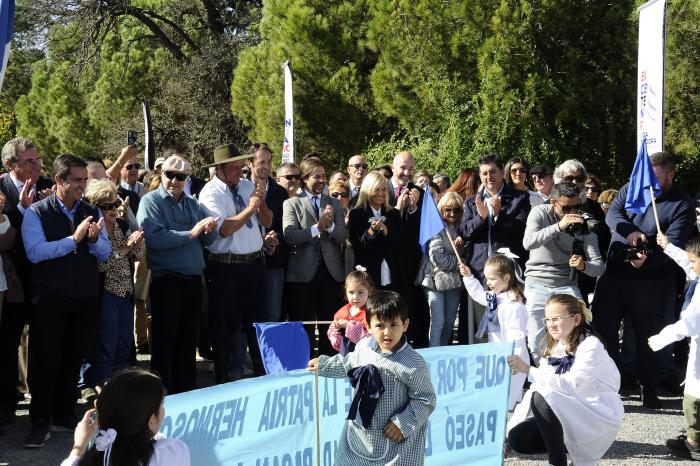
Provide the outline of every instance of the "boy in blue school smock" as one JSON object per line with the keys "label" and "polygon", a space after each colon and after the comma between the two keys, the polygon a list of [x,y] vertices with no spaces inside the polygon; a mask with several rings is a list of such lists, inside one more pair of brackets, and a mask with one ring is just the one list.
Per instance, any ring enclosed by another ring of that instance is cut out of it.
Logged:
{"label": "boy in blue school smock", "polygon": [[356,465],[368,466],[390,464],[394,465],[419,466],[424,464],[424,458],[427,422],[436,405],[436,397],[426,362],[408,343],[404,334],[409,324],[406,302],[397,292],[379,290],[367,302],[366,321],[371,337],[366,345],[358,345],[355,350],[345,356],[337,355],[332,357],[324,356],[309,361],[309,370],[318,370],[319,375],[337,378],[349,377],[354,390],[350,411],[339,441],[335,459],[335,466]]}

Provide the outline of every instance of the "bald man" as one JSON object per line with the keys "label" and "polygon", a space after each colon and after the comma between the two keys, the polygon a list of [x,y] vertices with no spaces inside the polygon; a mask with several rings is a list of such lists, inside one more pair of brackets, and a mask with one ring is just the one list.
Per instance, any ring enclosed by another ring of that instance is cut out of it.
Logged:
{"label": "bald man", "polygon": [[368,171],[368,165],[365,159],[362,155],[353,155],[348,162],[347,172],[349,177],[350,193],[350,200],[352,207],[354,205],[362,183]]}

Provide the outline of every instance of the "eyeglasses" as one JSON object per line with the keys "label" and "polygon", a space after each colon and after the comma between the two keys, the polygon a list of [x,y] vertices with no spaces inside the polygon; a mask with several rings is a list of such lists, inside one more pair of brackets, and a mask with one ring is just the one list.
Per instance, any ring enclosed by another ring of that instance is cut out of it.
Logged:
{"label": "eyeglasses", "polygon": [[585,187],[587,191],[590,191],[594,193],[599,193],[601,189],[595,186],[587,186]]}
{"label": "eyeglasses", "polygon": [[41,165],[42,163],[42,158],[38,158],[19,160],[16,162],[20,164]]}
{"label": "eyeglasses", "polygon": [[363,169],[368,169],[368,164],[364,163],[360,163],[356,164],[354,164],[348,165],[358,170]]}
{"label": "eyeglasses", "polygon": [[581,183],[585,181],[585,177],[583,175],[580,175],[576,176],[567,176],[563,177],[563,180],[569,182],[574,182]]}
{"label": "eyeglasses", "polygon": [[346,198],[348,197],[348,193],[346,192],[334,192],[330,193],[330,195],[335,198],[340,198],[338,197]]}
{"label": "eyeglasses", "polygon": [[281,178],[285,178],[287,181],[291,181],[295,180],[297,181],[301,180],[301,176],[297,174],[298,175],[282,175]]}
{"label": "eyeglasses", "polygon": [[581,205],[578,203],[574,205],[569,205],[571,206],[564,205],[557,201],[557,203],[561,208],[564,213],[575,213],[578,209]]}
{"label": "eyeglasses", "polygon": [[119,208],[122,204],[122,200],[118,198],[114,201],[115,202],[104,204],[96,204],[99,209],[103,210],[110,210]]}
{"label": "eyeglasses", "polygon": [[125,166],[125,169],[128,170],[137,169],[135,170],[141,169],[141,164],[137,163],[133,164],[129,164]]}
{"label": "eyeglasses", "polygon": [[550,177],[553,175],[534,173],[536,174],[532,174],[531,177],[534,180],[541,179],[545,179],[546,177]]}
{"label": "eyeglasses", "polygon": [[520,168],[512,168],[510,169],[510,173],[518,173],[518,172],[522,173],[527,174],[528,170],[526,168],[522,167]]}
{"label": "eyeglasses", "polygon": [[462,212],[462,208],[444,208],[442,209],[444,213],[452,213],[456,214]]}
{"label": "eyeglasses", "polygon": [[183,182],[181,181],[185,181],[188,177],[188,175],[183,173],[178,173],[170,171],[166,171],[164,174],[170,181],[174,178],[178,181]]}
{"label": "eyeglasses", "polygon": [[550,324],[558,324],[566,318],[573,316],[577,314],[572,314],[564,316],[559,316],[548,318],[542,318],[542,323],[546,326]]}

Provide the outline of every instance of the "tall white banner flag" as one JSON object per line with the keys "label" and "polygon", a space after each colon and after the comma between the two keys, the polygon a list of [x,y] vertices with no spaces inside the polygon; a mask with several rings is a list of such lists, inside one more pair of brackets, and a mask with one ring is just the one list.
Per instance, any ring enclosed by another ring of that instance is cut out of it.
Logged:
{"label": "tall white banner flag", "polygon": [[282,161],[283,163],[287,162],[294,163],[294,135],[293,112],[292,76],[288,60],[283,65],[284,71],[284,82],[285,86],[284,93],[285,108],[284,131],[284,141],[282,151]]}
{"label": "tall white banner flag", "polygon": [[642,137],[646,135],[648,153],[652,154],[663,150],[664,122],[664,68],[665,46],[665,0],[652,0],[639,7],[638,85],[637,138],[638,145],[642,141]]}

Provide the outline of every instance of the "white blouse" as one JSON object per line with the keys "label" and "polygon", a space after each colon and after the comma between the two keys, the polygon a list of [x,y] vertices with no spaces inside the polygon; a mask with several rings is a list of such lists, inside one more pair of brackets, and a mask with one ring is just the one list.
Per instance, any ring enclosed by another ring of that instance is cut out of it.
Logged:
{"label": "white blouse", "polygon": [[[191,466],[189,448],[182,440],[178,439],[168,438],[159,433],[155,437],[154,452],[150,459],[148,466]],[[76,466],[80,460],[79,456],[71,455],[62,462],[60,466]]]}

